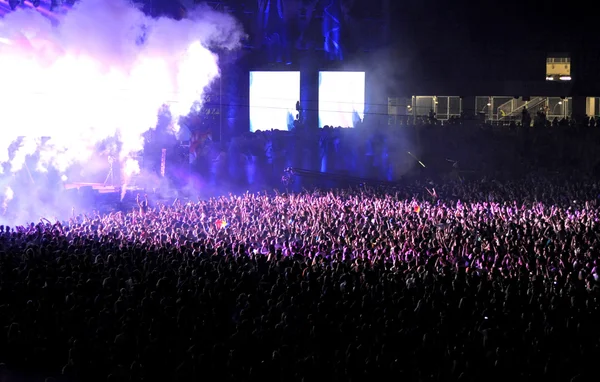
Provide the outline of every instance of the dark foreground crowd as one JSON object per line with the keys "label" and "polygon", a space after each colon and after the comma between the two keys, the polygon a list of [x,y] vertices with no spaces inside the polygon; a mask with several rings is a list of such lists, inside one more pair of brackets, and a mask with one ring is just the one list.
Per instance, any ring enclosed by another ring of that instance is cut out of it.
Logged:
{"label": "dark foreground crowd", "polygon": [[351,190],[294,194],[228,196],[195,203],[145,206],[127,213],[80,217],[63,223],[45,221],[21,227],[0,227],[0,375],[21,376],[21,380],[92,381],[516,381],[597,381],[600,355],[599,269],[600,227],[599,184],[590,181],[556,183],[532,178],[516,183],[481,182],[443,185],[421,184],[394,190],[360,188]]}

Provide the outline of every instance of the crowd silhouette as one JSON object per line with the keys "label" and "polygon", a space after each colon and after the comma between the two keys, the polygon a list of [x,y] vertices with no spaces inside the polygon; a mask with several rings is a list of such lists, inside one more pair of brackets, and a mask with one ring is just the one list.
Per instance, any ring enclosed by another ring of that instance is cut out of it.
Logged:
{"label": "crowd silhouette", "polygon": [[0,320],[6,334],[1,337],[0,356],[5,363],[5,371],[46,373],[60,380],[102,381],[207,380],[387,380],[446,381],[532,379],[564,381],[577,376],[592,377],[597,372],[593,360],[599,356],[598,299],[599,183],[532,179],[511,183],[487,181],[439,184],[417,183],[394,189],[360,187],[355,189],[305,192],[298,194],[250,194],[225,196],[204,201],[151,206],[127,212],[78,217],[64,223],[43,221],[25,226],[0,228]]}
{"label": "crowd silhouette", "polygon": [[[312,381],[316,380],[505,381],[577,381],[595,378],[600,351],[598,255],[600,244],[600,183],[593,177],[596,139],[592,129],[535,133],[497,133],[492,126],[463,131],[466,142],[446,141],[448,150],[470,147],[467,159],[493,145],[499,152],[495,161],[478,161],[474,175],[460,173],[457,161],[446,165],[456,176],[432,177],[435,166],[428,163],[427,172],[394,184],[293,192],[247,193],[163,204],[141,196],[135,208],[121,212],[83,214],[66,221],[46,220],[0,230],[0,381]],[[451,131],[429,126],[419,128],[420,137],[442,148],[435,135]],[[330,130],[327,139],[349,132]],[[446,157],[444,150],[428,159]],[[579,152],[566,149],[570,141]]]}

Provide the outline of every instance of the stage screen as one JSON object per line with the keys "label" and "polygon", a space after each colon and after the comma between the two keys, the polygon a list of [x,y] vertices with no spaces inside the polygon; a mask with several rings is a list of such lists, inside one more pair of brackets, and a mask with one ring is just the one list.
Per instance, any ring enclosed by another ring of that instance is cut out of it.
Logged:
{"label": "stage screen", "polygon": [[319,127],[329,126],[338,127],[354,127],[357,121],[364,119],[365,99],[365,72],[319,72]]}
{"label": "stage screen", "polygon": [[282,71],[278,72],[250,72],[250,96],[249,100],[250,118],[250,131],[254,132],[258,130],[291,130],[296,114],[296,104],[300,99],[300,72],[294,71]]}

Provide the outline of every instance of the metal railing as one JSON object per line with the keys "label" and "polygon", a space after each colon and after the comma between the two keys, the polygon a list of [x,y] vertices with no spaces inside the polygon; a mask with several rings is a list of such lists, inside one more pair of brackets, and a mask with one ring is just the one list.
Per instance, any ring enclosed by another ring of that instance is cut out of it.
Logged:
{"label": "metal railing", "polygon": [[530,112],[546,102],[546,97],[535,97],[528,101],[524,101],[521,99],[514,99],[504,103],[497,108],[498,114],[498,120],[511,120],[521,116],[524,108],[527,108]]}
{"label": "metal railing", "polygon": [[549,57],[546,62],[548,63],[546,64],[569,64],[571,63],[571,59],[567,57],[563,58],[555,57]]}

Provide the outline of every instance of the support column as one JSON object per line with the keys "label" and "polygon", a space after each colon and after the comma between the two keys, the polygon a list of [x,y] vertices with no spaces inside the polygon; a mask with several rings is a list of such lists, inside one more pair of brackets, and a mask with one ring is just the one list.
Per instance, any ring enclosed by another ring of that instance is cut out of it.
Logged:
{"label": "support column", "polygon": [[302,112],[303,122],[306,127],[311,128],[318,127],[319,120],[318,119],[318,112],[319,106],[318,101],[319,75],[318,70],[314,70],[310,69],[302,72],[300,82],[300,101]]}
{"label": "support column", "polygon": [[586,115],[586,97],[573,97],[571,103],[572,101],[572,118],[579,119],[585,115]]}
{"label": "support column", "polygon": [[595,115],[595,110],[596,98],[594,97],[587,97],[586,102],[586,115],[590,117],[594,117]]}
{"label": "support column", "polygon": [[223,75],[219,76],[219,142],[223,142],[223,85],[222,76]]}
{"label": "support column", "polygon": [[222,70],[223,82],[223,91],[221,99],[223,115],[221,118],[225,118],[223,121],[224,125],[223,140],[227,141],[233,137],[248,132],[250,124],[249,113],[249,94],[250,80],[249,71],[236,68],[232,65],[229,65]]}

